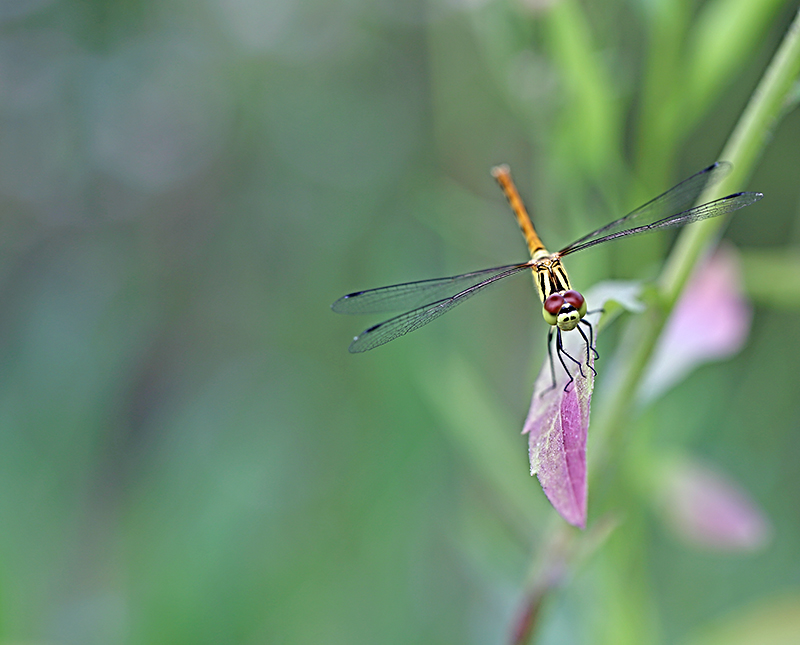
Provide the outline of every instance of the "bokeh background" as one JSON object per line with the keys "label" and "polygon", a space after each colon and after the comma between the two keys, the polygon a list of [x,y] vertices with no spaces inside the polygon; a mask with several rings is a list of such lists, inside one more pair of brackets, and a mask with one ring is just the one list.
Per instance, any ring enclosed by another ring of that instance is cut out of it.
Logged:
{"label": "bokeh background", "polygon": [[[348,355],[348,340],[375,320],[336,316],[328,305],[345,292],[525,260],[525,246],[488,170],[508,161],[546,241],[557,247],[626,211],[715,160],[798,7],[791,1],[710,0],[4,0],[0,13],[0,643],[292,643],[505,643],[547,528],[560,521],[528,472],[526,442],[519,434],[544,349],[545,328],[530,280],[518,277],[418,332],[365,355]],[[767,197],[733,219],[726,236],[740,248],[755,312],[749,342],[734,359],[702,367],[640,415],[638,423],[655,448],[686,451],[714,464],[749,494],[771,524],[770,543],[747,553],[723,553],[686,544],[665,525],[635,484],[604,491],[602,509],[590,506],[590,523],[610,508],[622,519],[610,539],[573,568],[542,608],[537,635],[541,643],[685,643],[729,625],[781,626],[790,643],[800,615],[800,379],[800,228],[800,112],[788,109],[746,187]],[[654,236],[587,253],[568,264],[576,286],[609,277],[653,277],[671,238]],[[599,339],[601,357],[613,355],[621,325]]]}

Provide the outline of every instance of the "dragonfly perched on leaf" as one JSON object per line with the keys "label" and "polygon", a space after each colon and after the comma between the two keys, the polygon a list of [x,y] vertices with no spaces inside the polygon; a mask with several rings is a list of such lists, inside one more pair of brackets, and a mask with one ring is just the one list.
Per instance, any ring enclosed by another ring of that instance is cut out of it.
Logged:
{"label": "dragonfly perched on leaf", "polygon": [[555,354],[569,377],[565,390],[573,380],[564,357],[577,364],[582,373],[581,362],[563,349],[562,332],[578,330],[586,343],[587,365],[590,352],[595,352],[593,328],[586,317],[587,304],[583,296],[572,287],[562,263],[564,257],[615,239],[676,227],[729,213],[750,205],[761,199],[763,194],[756,192],[738,192],[705,204],[694,206],[704,189],[718,182],[733,168],[729,162],[717,162],[692,176],[628,214],[585,235],[555,253],[547,251],[536,232],[506,164],[492,168],[492,174],[505,194],[526,240],[531,259],[527,262],[490,268],[450,277],[417,281],[350,293],[332,304],[333,312],[345,314],[371,314],[401,311],[405,312],[370,327],[354,338],[349,347],[349,352],[358,353],[373,349],[423,326],[500,280],[530,269],[541,300],[543,317],[550,327],[548,334],[548,349],[551,373],[555,384],[553,341],[555,336]]}

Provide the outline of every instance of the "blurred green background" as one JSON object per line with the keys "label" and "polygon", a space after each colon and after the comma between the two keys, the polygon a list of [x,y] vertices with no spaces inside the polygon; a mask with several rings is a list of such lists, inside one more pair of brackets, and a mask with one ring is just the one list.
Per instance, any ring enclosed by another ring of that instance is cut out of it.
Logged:
{"label": "blurred green background", "polygon": [[[346,353],[350,338],[376,320],[335,316],[328,306],[344,292],[526,260],[525,246],[488,169],[508,161],[545,240],[555,248],[623,213],[714,161],[798,7],[790,1],[690,0],[5,0],[0,15],[0,643],[326,643],[505,643],[546,528],[559,520],[528,472],[526,440],[519,434],[544,349],[545,328],[529,278],[514,279],[413,335],[362,356]],[[655,446],[684,449],[711,461],[748,491],[773,523],[773,541],[755,554],[722,554],[686,546],[666,529],[632,485],[605,492],[603,507],[624,518],[606,545],[575,569],[542,609],[538,634],[541,643],[684,643],[729,619],[776,607],[769,624],[800,620],[800,403],[798,397],[800,274],[798,267],[800,113],[788,111],[746,187],[767,197],[735,218],[726,235],[742,249],[755,315],[750,341],[735,359],[701,368],[643,414],[640,424]],[[585,287],[607,277],[653,277],[669,241],[653,236],[576,256],[568,265],[575,285]],[[618,332],[611,328],[599,341],[600,356],[610,357]]]}

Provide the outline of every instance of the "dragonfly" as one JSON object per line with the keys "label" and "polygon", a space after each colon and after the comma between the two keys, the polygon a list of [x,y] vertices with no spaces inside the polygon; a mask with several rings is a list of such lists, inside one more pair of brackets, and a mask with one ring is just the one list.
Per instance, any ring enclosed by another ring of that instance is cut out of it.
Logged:
{"label": "dragonfly", "polygon": [[562,333],[577,329],[585,341],[588,366],[590,351],[597,357],[592,324],[585,318],[588,312],[586,300],[581,293],[573,289],[562,263],[564,257],[613,240],[677,227],[730,213],[757,202],[764,194],[756,192],[738,192],[704,204],[694,205],[706,188],[717,183],[731,171],[733,165],[722,160],[700,171],[631,212],[585,235],[553,254],[548,251],[537,234],[507,165],[495,166],[491,172],[505,194],[528,246],[530,261],[494,267],[448,277],[410,282],[350,293],[332,303],[333,312],[344,314],[383,314],[393,312],[405,312],[371,326],[355,337],[349,347],[351,354],[368,351],[424,326],[499,281],[531,269],[542,305],[542,315],[549,327],[547,343],[553,387],[556,381],[553,355],[553,340],[555,336],[555,354],[569,377],[565,390],[573,380],[565,358],[575,363],[582,374],[582,362],[567,353],[563,347]]}

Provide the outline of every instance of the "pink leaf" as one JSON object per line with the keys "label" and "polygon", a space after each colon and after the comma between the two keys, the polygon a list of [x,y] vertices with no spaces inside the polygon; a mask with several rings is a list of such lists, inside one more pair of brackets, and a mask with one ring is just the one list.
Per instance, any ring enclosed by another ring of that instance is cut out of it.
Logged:
{"label": "pink leaf", "polygon": [[554,354],[556,383],[553,387],[549,360],[547,358],[535,385],[533,398],[523,431],[529,435],[529,455],[532,475],[536,473],[545,493],[553,506],[566,521],[585,529],[587,509],[586,445],[591,399],[594,382],[593,355],[587,356],[586,345],[578,331],[562,333],[566,352],[581,362],[581,367],[565,358],[574,380],[570,384],[567,373]]}

